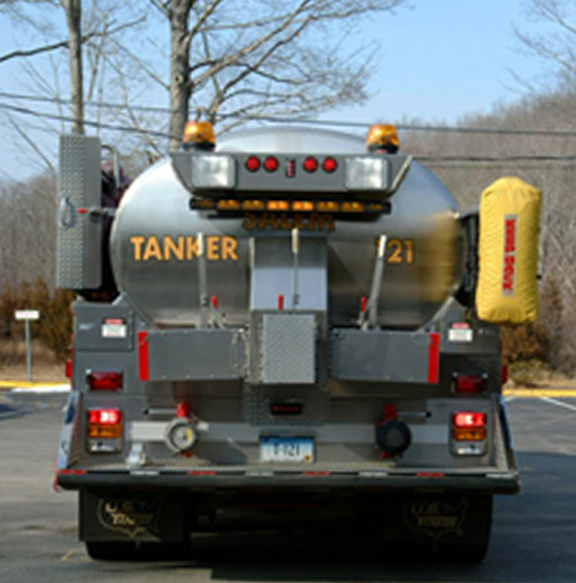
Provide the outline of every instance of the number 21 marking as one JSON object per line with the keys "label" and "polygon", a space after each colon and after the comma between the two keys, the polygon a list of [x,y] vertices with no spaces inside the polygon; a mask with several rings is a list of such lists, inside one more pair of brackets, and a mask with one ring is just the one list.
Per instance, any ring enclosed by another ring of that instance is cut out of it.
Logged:
{"label": "number 21 marking", "polygon": [[386,264],[412,264],[414,260],[414,243],[412,239],[404,239],[392,238],[387,243],[387,251]]}

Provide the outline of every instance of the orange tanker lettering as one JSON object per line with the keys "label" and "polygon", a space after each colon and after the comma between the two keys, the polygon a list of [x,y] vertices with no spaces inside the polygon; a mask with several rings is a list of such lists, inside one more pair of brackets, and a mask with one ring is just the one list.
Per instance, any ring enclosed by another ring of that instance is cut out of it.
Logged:
{"label": "orange tanker lettering", "polygon": [[142,236],[131,236],[130,241],[134,247],[134,257],[135,261],[140,261],[142,258],[142,246],[146,238]]}
{"label": "orange tanker lettering", "polygon": [[198,239],[191,236],[187,236],[186,239],[186,259],[189,261],[196,257],[196,259],[199,255],[199,246]]}
{"label": "orange tanker lettering", "polygon": [[163,260],[162,252],[157,237],[150,237],[146,243],[143,258],[144,261],[148,261],[150,258],[154,258],[158,260]]}
{"label": "orange tanker lettering", "polygon": [[[160,238],[156,236],[133,236],[129,239],[132,250],[133,261],[191,261],[199,258],[199,240],[197,236],[190,235],[186,236],[182,235],[173,237],[167,235]],[[211,235],[206,238],[206,256],[209,261],[238,261],[238,241],[232,236]]]}
{"label": "orange tanker lettering", "polygon": [[224,236],[221,240],[221,259],[224,261],[230,259],[234,261],[238,261],[238,256],[236,252],[237,248],[237,240],[232,237],[228,236]]}
{"label": "orange tanker lettering", "polygon": [[173,255],[175,259],[182,261],[184,258],[184,237],[182,236],[177,237],[177,244],[170,236],[165,236],[163,240],[164,246],[164,257],[166,260],[170,260],[172,255]]}
{"label": "orange tanker lettering", "polygon": [[219,252],[219,247],[220,237],[214,236],[210,236],[206,238],[207,246],[207,259],[211,261],[217,261],[220,259]]}

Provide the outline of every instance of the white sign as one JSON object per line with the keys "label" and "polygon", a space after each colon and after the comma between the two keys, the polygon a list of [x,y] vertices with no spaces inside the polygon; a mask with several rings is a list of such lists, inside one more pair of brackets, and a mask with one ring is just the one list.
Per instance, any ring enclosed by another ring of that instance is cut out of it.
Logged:
{"label": "white sign", "polygon": [[40,314],[38,310],[19,310],[15,312],[15,318],[17,321],[30,320],[37,320],[40,318]]}

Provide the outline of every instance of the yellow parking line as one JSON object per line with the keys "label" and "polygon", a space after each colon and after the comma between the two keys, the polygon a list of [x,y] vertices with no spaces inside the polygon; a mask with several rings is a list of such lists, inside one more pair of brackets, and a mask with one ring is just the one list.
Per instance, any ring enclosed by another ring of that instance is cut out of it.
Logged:
{"label": "yellow parking line", "polygon": [[62,562],[66,562],[75,554],[75,550],[73,549],[71,549],[61,557],[60,561]]}
{"label": "yellow parking line", "polygon": [[43,382],[13,381],[0,381],[0,388],[12,388],[16,387],[21,388],[35,388],[40,386],[45,387],[52,387],[61,386],[67,383],[61,382]]}
{"label": "yellow parking line", "polygon": [[560,398],[564,397],[571,398],[576,398],[576,389],[554,389],[504,389],[503,392],[504,396],[507,396],[519,398],[538,398],[545,397]]}

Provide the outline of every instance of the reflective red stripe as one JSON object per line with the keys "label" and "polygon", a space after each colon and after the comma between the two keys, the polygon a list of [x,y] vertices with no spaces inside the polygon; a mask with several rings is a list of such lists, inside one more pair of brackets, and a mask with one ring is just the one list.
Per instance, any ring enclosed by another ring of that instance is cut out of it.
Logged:
{"label": "reflective red stripe", "polygon": [[430,341],[429,346],[428,376],[428,383],[438,383],[439,377],[439,367],[440,345],[440,334],[436,333],[430,333],[429,336]]}
{"label": "reflective red stripe", "polygon": [[139,364],[138,362],[139,377],[140,381],[149,381],[150,376],[149,373],[149,358],[148,331],[138,331],[137,337],[138,339],[138,350]]}

